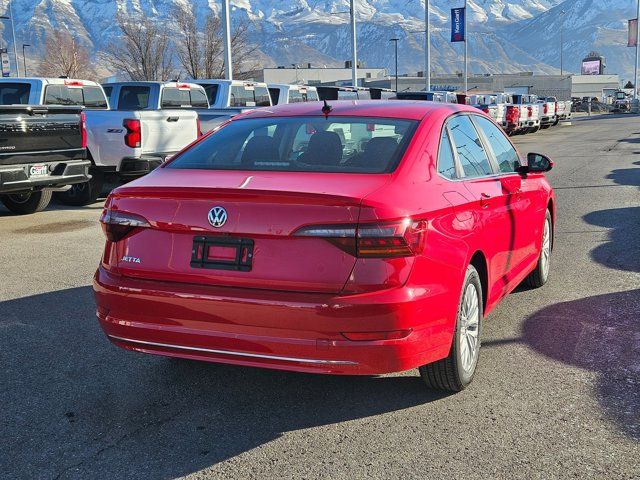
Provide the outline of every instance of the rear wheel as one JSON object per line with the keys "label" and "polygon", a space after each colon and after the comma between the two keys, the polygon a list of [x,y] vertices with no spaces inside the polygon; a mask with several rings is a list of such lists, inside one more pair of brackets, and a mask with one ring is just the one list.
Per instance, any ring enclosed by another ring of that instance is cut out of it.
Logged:
{"label": "rear wheel", "polygon": [[483,314],[482,288],[478,272],[471,264],[467,270],[463,287],[456,320],[456,326],[449,355],[447,358],[420,367],[419,371],[423,380],[430,388],[457,392],[467,387],[472,381],[476,368],[479,356],[481,331]]}
{"label": "rear wheel", "polygon": [[550,259],[553,243],[553,234],[551,214],[547,209],[543,231],[542,246],[538,262],[535,269],[533,270],[525,280],[526,285],[532,288],[538,288],[544,285],[548,279],[550,268]]}
{"label": "rear wheel", "polygon": [[56,199],[67,205],[76,206],[83,206],[95,203],[102,192],[104,184],[104,175],[98,170],[92,169],[90,172],[92,176],[90,180],[86,182],[72,185],[70,189],[63,192],[56,192]]}
{"label": "rear wheel", "polygon": [[530,131],[530,133],[535,133],[539,131],[540,127],[538,126],[534,127],[532,127]]}
{"label": "rear wheel", "polygon": [[52,195],[52,191],[47,189],[38,191],[12,194],[7,194],[0,196],[0,200],[12,213],[20,215],[30,214],[44,210],[50,202]]}

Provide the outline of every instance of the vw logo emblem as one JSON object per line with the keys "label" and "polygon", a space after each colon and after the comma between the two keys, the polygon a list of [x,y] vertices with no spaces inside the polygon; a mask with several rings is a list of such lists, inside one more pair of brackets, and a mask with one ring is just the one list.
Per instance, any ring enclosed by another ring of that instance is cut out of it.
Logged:
{"label": "vw logo emblem", "polygon": [[210,224],[214,227],[219,228],[223,226],[226,222],[228,217],[227,212],[223,207],[219,206],[215,206],[209,211],[208,216],[208,220]]}

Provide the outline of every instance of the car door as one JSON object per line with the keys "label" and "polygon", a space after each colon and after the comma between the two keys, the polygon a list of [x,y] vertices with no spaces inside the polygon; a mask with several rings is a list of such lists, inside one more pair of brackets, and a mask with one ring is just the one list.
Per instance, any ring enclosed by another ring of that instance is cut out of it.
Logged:
{"label": "car door", "polygon": [[506,288],[509,258],[514,241],[509,213],[504,207],[501,182],[496,170],[490,159],[490,155],[481,136],[473,122],[470,114],[461,114],[453,117],[447,123],[454,149],[455,158],[459,164],[465,189],[470,193],[471,199],[467,209],[473,213],[474,235],[470,242],[474,248],[482,250],[487,260],[489,279],[488,304],[492,303],[502,296]]}
{"label": "car door", "polygon": [[536,180],[521,174],[516,171],[521,162],[519,153],[501,129],[485,118],[479,117],[475,120],[488,145],[488,149],[497,165],[505,205],[513,221],[514,243],[513,256],[509,276],[514,279],[533,262],[537,261],[545,212],[547,207],[546,199],[540,190]]}

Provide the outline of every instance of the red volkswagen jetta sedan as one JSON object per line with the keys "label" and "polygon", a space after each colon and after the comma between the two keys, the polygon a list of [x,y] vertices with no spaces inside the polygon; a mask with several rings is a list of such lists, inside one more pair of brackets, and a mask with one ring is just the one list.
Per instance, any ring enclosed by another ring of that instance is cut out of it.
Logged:
{"label": "red volkswagen jetta sedan", "polygon": [[150,174],[115,190],[107,200],[101,219],[107,241],[94,284],[99,322],[110,340],[118,346],[135,351],[216,362],[308,372],[371,375],[417,368],[426,383],[435,388],[457,391],[471,383],[478,360],[483,319],[507,293],[524,281],[537,288],[547,281],[555,218],[554,193],[544,175],[553,162],[536,153],[523,160],[500,128],[481,112],[470,107],[417,101],[343,101],[328,105],[309,103],[278,106],[241,115],[188,147]]}

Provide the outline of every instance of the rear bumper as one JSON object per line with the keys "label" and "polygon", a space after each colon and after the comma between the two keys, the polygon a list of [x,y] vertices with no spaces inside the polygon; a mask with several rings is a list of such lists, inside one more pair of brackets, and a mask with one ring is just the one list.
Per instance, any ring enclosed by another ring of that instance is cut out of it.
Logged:
{"label": "rear bumper", "polygon": [[[202,286],[132,279],[112,274],[100,267],[94,277],[94,289],[97,306],[97,316],[103,330],[113,343],[126,349],[155,354],[216,362],[304,372],[371,375],[407,370],[444,358],[448,353],[453,332],[453,319],[436,318],[442,306],[444,294],[431,295],[422,289],[401,288],[360,295],[343,296]],[[340,332],[377,332],[409,329],[409,334],[398,340],[348,341]]]}
{"label": "rear bumper", "polygon": [[74,184],[86,182],[92,177],[89,174],[89,169],[91,162],[87,160],[71,160],[59,162],[39,162],[38,165],[46,164],[49,168],[49,175],[38,177],[29,177],[30,167],[35,164],[7,165],[0,165],[0,193],[7,193],[23,191],[30,191],[35,189],[59,187]]}
{"label": "rear bumper", "polygon": [[123,177],[130,177],[132,178],[144,176],[162,164],[167,155],[161,154],[155,155],[145,155],[145,156],[129,158],[129,157],[123,159],[118,170],[118,174]]}

